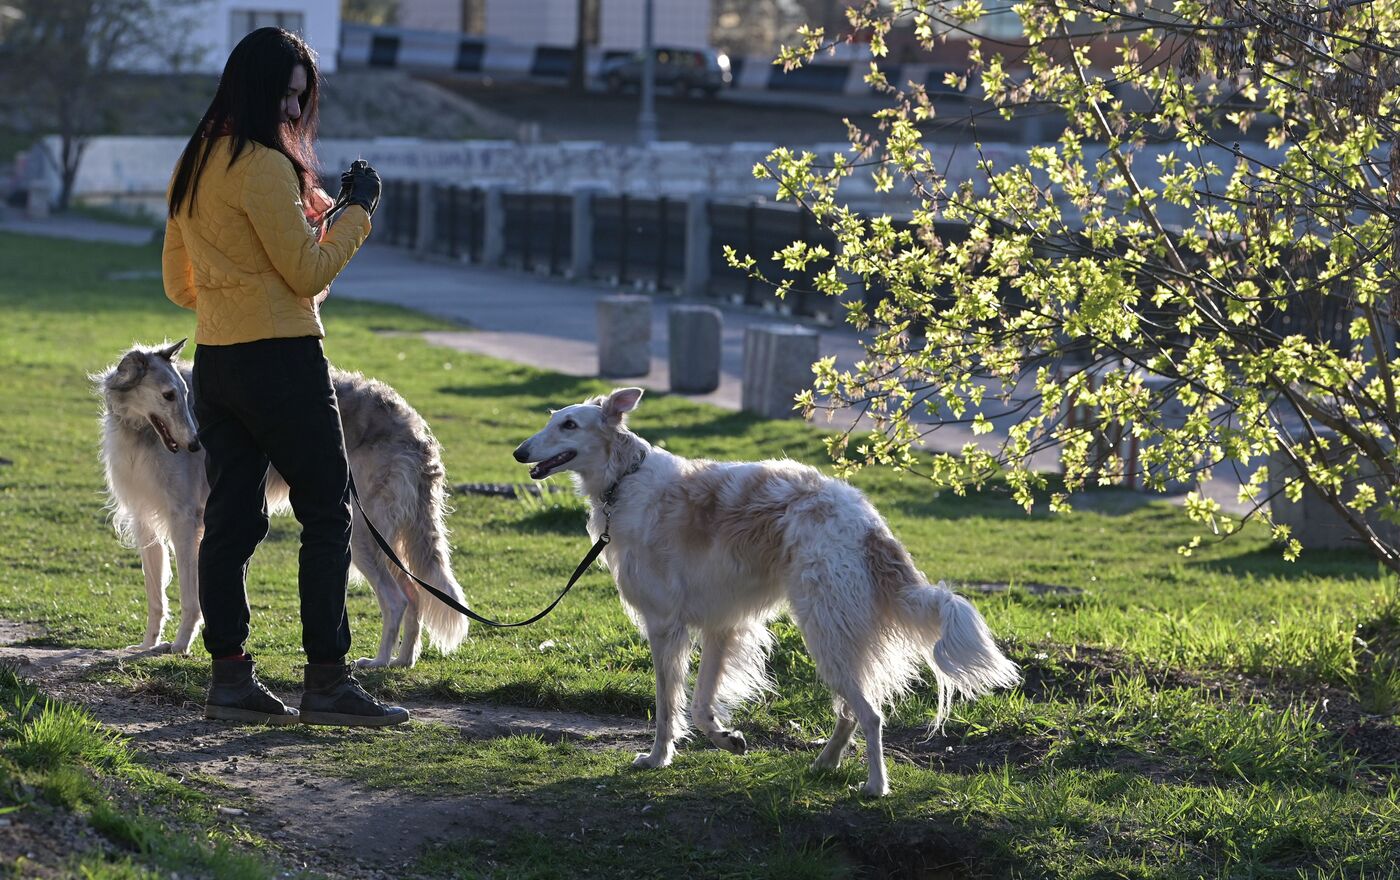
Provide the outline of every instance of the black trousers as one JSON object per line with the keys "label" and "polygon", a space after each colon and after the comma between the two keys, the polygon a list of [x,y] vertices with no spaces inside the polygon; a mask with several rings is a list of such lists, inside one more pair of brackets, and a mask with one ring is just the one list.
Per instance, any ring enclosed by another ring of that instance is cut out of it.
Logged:
{"label": "black trousers", "polygon": [[269,530],[265,490],[269,462],[289,484],[292,510],[302,527],[298,578],[303,645],[309,663],[340,662],[348,653],[351,640],[346,607],[351,527],[348,468],[340,416],[327,362],[318,337],[272,339],[222,346],[200,344],[196,350],[193,373],[194,411],[205,451],[209,492],[198,562],[199,594],[205,623],[204,644],[214,658],[243,653],[249,634],[250,612],[244,580],[251,557]]}

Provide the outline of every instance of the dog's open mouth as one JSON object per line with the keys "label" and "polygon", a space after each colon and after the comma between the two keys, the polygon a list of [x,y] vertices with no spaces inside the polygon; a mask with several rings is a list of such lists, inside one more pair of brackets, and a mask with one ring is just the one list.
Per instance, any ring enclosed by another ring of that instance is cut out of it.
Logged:
{"label": "dog's open mouth", "polygon": [[166,447],[173,453],[178,453],[180,448],[170,431],[167,425],[157,416],[149,413],[148,418],[152,424]]}
{"label": "dog's open mouth", "polygon": [[576,452],[572,450],[567,450],[559,454],[534,464],[529,471],[531,477],[535,479],[543,479],[556,469],[576,457]]}

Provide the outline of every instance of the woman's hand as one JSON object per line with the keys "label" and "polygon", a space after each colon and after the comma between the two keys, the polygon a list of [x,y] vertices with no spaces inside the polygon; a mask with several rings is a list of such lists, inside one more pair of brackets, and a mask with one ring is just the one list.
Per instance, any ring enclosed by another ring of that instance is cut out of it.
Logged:
{"label": "woman's hand", "polygon": [[371,217],[377,208],[382,190],[382,182],[377,172],[367,161],[360,159],[352,163],[349,170],[341,175],[343,194],[349,186],[349,203],[360,205]]}

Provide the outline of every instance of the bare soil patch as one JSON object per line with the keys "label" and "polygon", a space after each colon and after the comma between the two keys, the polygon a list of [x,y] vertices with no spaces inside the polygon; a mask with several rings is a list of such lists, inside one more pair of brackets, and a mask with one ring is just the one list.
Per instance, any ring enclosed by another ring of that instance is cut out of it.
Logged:
{"label": "bare soil patch", "polygon": [[[213,795],[225,819],[271,840],[286,867],[346,878],[400,878],[425,846],[538,825],[543,819],[537,806],[507,796],[437,797],[402,791],[387,791],[317,774],[302,763],[308,745],[304,729],[240,726],[205,720],[199,705],[178,704],[158,694],[123,694],[89,680],[95,666],[133,660],[140,653],[0,644],[0,662],[11,665],[53,697],[85,707],[98,721],[127,737],[151,765]],[[408,703],[417,721],[449,725],[469,739],[534,734],[551,741],[576,740],[590,748],[642,748],[650,737],[645,724],[636,720],[485,704],[429,705]],[[81,822],[29,810],[2,830],[6,852],[33,853],[36,870],[101,844]],[[35,638],[34,629],[0,621],[0,639]],[[390,732],[385,738],[386,748],[393,748]]]}

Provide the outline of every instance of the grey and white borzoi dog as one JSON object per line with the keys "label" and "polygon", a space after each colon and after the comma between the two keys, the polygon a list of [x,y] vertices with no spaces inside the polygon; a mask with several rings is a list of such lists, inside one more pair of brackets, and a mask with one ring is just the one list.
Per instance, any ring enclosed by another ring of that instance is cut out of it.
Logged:
{"label": "grey and white borzoi dog", "polygon": [[656,738],[651,752],[637,756],[636,767],[664,767],[672,761],[676,741],[685,735],[684,702],[692,632],[699,633],[700,657],[690,719],[718,747],[742,754],[745,738],[728,726],[733,707],[771,685],[764,664],[773,639],[766,624],[787,604],[822,677],[834,693],[835,729],[813,766],[837,768],[858,723],[867,742],[868,777],[862,792],[879,797],[889,791],[882,747],[883,708],[917,683],[924,663],[932,668],[939,690],[936,726],[943,723],[956,693],[973,698],[1020,681],[1018,667],[999,651],[983,618],[968,601],[940,585],[931,586],[875,509],[857,489],[805,465],[785,460],[739,463],[689,460],[652,446],[626,428],[624,417],[643,396],[640,388],[626,388],[554,412],[545,427],[514,450],[535,479],[570,470],[590,506],[588,530],[595,539],[607,529],[612,539],[601,556],[614,575],[624,607],[650,642],[656,678]]}
{"label": "grey and white borzoi dog", "polygon": [[[147,627],[139,648],[187,653],[202,621],[198,596],[197,561],[204,506],[209,490],[189,398],[190,365],[176,360],[184,340],[161,348],[133,347],[114,365],[91,377],[103,402],[101,450],[115,529],[123,540],[140,551],[147,596]],[[444,520],[446,480],[439,445],[421,416],[387,385],[352,372],[332,370],[349,461],[363,505],[373,522],[413,572],[464,603],[462,590],[452,573]],[[382,631],[377,656],[356,661],[361,666],[413,666],[419,655],[421,629],[426,628],[430,642],[445,653],[454,650],[467,635],[469,620],[427,595],[388,562],[357,514],[350,539],[353,565],[372,584],[382,615]],[[168,612],[166,589],[171,573],[168,549],[173,547],[180,592],[180,620],[172,642],[160,641]],[[269,512],[288,511],[288,486],[271,467],[265,484]]]}

